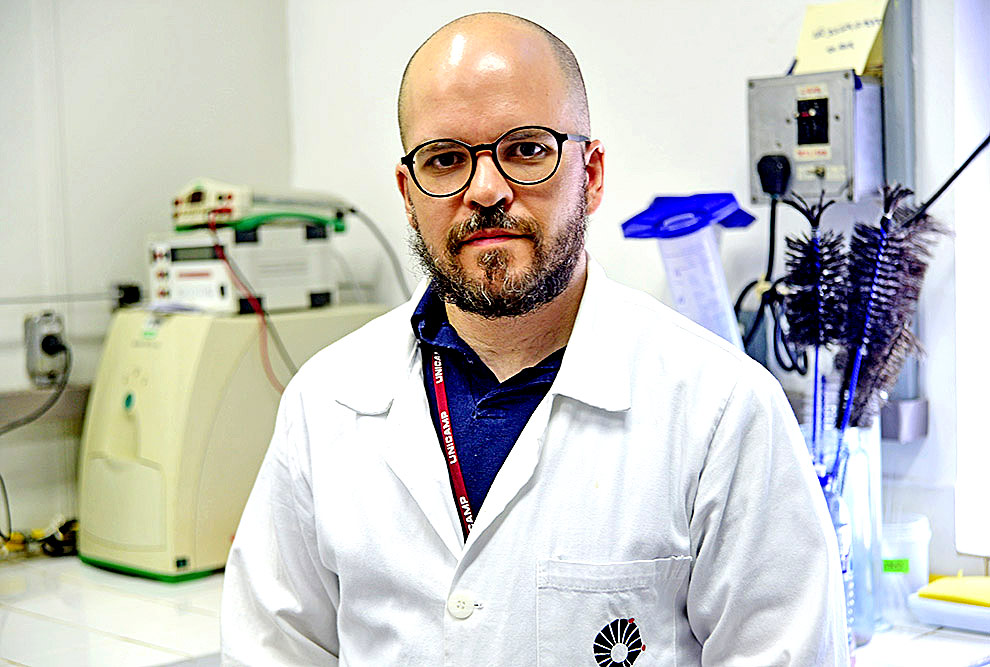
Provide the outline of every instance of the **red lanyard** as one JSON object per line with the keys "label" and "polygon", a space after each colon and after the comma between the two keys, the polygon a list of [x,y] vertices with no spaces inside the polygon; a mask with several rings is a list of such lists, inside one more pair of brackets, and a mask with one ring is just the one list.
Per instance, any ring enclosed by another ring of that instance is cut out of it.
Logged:
{"label": "red lanyard", "polygon": [[455,504],[458,508],[465,541],[473,526],[473,512],[468,497],[461,467],[453,437],[441,358],[439,353],[435,348],[432,353],[433,376],[438,415],[441,429],[441,444],[447,460]]}

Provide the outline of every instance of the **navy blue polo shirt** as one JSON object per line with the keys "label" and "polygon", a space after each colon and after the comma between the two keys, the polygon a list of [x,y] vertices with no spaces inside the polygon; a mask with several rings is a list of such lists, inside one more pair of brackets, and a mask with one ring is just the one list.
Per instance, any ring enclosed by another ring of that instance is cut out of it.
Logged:
{"label": "navy blue polo shirt", "polygon": [[[442,360],[453,436],[469,500],[476,516],[498,472],[535,409],[547,393],[560,367],[564,349],[558,350],[536,365],[525,369],[501,383],[474,351],[457,333],[448,320],[443,302],[429,286],[411,317],[412,330],[420,342],[424,369],[432,368],[432,349],[438,349]],[[440,448],[441,436],[435,389],[431,373],[424,372],[424,385]]]}

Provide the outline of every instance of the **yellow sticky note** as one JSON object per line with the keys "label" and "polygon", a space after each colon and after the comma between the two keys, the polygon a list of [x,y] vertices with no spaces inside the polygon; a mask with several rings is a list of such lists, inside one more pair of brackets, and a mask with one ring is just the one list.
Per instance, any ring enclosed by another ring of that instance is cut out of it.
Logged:
{"label": "yellow sticky note", "polygon": [[795,74],[852,69],[858,74],[878,74],[882,64],[882,47],[881,28],[887,0],[842,0],[837,2],[820,5],[812,5],[807,8],[797,48]]}

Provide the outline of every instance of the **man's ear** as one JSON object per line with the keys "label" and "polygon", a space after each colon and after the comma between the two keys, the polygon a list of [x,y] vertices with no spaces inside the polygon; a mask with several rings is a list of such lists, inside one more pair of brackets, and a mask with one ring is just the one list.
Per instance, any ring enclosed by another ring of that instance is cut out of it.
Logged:
{"label": "man's ear", "polygon": [[603,197],[604,177],[604,147],[599,140],[594,140],[587,145],[584,153],[585,161],[586,193],[586,211],[590,216],[599,206]]}
{"label": "man's ear", "polygon": [[416,225],[413,214],[413,205],[411,197],[411,190],[414,186],[410,175],[406,166],[400,163],[396,167],[395,175],[398,188],[403,199],[407,220],[412,228],[416,229]]}

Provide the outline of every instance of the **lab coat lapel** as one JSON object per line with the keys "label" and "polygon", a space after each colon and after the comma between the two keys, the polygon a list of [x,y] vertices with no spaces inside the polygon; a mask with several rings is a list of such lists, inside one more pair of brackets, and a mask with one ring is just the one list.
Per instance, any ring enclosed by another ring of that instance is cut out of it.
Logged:
{"label": "lab coat lapel", "polygon": [[564,396],[607,411],[625,411],[631,403],[629,381],[632,376],[629,355],[611,355],[613,348],[623,349],[624,332],[618,323],[625,321],[621,313],[612,313],[608,293],[608,280],[601,266],[588,256],[588,277],[582,301],[560,369],[552,387],[534,412],[498,473],[476,518],[475,525],[465,546],[468,550],[495,522],[532,479],[540,461],[556,396]]}
{"label": "lab coat lapel", "polygon": [[440,538],[455,557],[459,558],[463,548],[460,523],[453,504],[453,498],[444,459],[431,418],[419,366],[417,362],[403,381],[396,394],[386,419],[386,440],[382,448],[386,463],[408,491],[427,518]]}
{"label": "lab coat lapel", "polygon": [[[421,356],[409,323],[413,311],[428,285],[424,279],[419,285],[408,302],[385,317],[395,320],[368,334],[379,336],[374,346],[381,350],[381,355],[370,361],[371,373],[367,368],[352,374],[355,380],[335,400],[362,415],[386,415],[381,454],[386,464],[408,491],[439,537],[455,558],[459,558],[463,550],[463,538],[458,516],[455,509],[444,457],[432,421],[423,383]],[[395,507],[394,512],[404,512],[407,508]]]}
{"label": "lab coat lapel", "polygon": [[545,433],[549,423],[550,408],[553,400],[553,395],[547,395],[540,403],[523,430],[497,474],[480,510],[476,514],[474,526],[465,545],[465,550],[469,550],[495,522],[533,477],[541,456]]}

